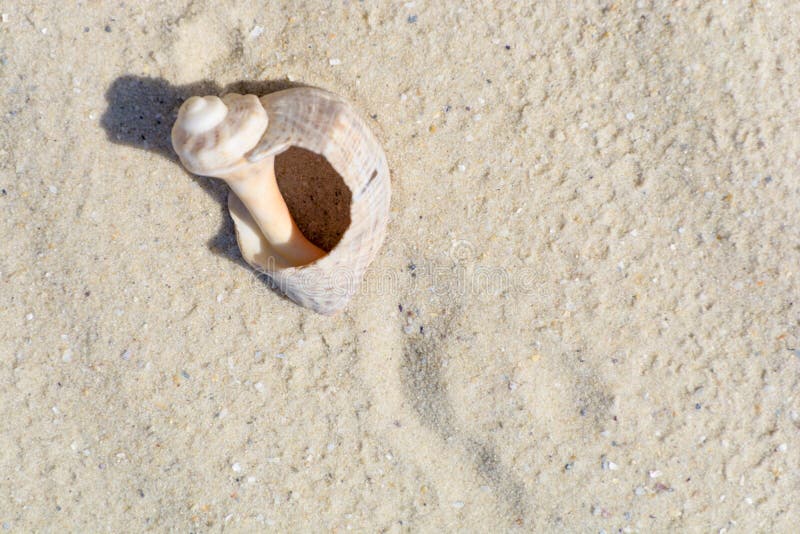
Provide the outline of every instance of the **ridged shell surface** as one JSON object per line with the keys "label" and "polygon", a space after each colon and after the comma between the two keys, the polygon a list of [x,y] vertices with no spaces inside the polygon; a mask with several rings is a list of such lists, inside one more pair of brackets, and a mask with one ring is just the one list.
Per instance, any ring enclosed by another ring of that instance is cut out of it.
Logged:
{"label": "ridged shell surface", "polygon": [[388,219],[390,195],[390,180],[386,157],[379,143],[364,121],[348,102],[331,93],[317,88],[294,88],[266,95],[260,99],[268,117],[268,126],[260,141],[246,157],[251,161],[278,154],[293,146],[302,148],[324,156],[328,162],[339,174],[351,192],[350,215],[351,222],[338,243],[326,256],[306,266],[280,268],[271,262],[252,266],[269,276],[280,291],[297,303],[323,314],[332,314],[341,310],[357,290],[368,266],[383,242]]}

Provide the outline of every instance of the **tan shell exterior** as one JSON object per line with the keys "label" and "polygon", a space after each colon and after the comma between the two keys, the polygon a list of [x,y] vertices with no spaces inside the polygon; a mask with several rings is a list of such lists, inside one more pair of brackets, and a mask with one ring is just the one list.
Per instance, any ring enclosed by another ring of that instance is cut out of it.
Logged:
{"label": "tan shell exterior", "polygon": [[326,256],[311,264],[299,267],[278,268],[272,261],[251,265],[271,278],[278,289],[297,304],[327,315],[342,310],[357,290],[367,268],[384,240],[390,201],[390,177],[385,155],[379,143],[364,121],[350,104],[332,93],[316,88],[294,88],[266,95],[260,99],[268,115],[268,126],[261,140],[247,156],[250,161],[257,161],[265,157],[278,154],[294,145],[324,156],[333,168],[340,174],[352,195],[350,210],[351,223],[338,243]]}

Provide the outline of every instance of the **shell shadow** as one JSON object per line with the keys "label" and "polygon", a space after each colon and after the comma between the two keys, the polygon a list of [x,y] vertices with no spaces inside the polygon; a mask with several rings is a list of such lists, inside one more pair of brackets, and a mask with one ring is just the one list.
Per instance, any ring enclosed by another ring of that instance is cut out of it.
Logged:
{"label": "shell shadow", "polygon": [[[264,81],[242,81],[223,86],[208,80],[204,80],[189,84],[174,85],[162,78],[125,75],[114,80],[105,93],[107,107],[100,119],[100,125],[105,130],[109,141],[153,152],[177,163],[178,159],[171,145],[171,128],[181,104],[188,98],[195,95],[216,95],[234,92],[248,94],[262,95],[281,90],[305,85],[284,80]],[[192,176],[199,182],[204,183],[210,181],[205,178],[200,178]]]}
{"label": "shell shadow", "polygon": [[[158,154],[180,166],[180,162],[172,147],[171,130],[181,104],[188,98],[195,95],[219,95],[230,93],[265,95],[277,91],[306,85],[285,80],[241,81],[224,86],[207,80],[181,85],[175,85],[162,78],[125,75],[114,80],[105,93],[107,106],[99,121],[109,141]],[[206,243],[211,251],[245,267],[249,268],[242,258],[236,242],[232,223],[227,210],[228,187],[220,180],[197,176],[184,170],[210,197],[217,201],[223,214],[223,222],[215,235]],[[328,234],[320,238],[323,248],[330,249],[338,240],[349,225],[349,204],[344,214],[340,199],[336,205],[326,207],[326,214],[332,217]],[[298,196],[303,190],[297,188],[287,191],[281,186],[285,199],[303,232],[310,231],[314,235],[313,221],[310,229],[304,228],[309,219],[313,220],[308,203]],[[320,165],[318,169],[310,168],[306,174],[316,176],[323,181],[321,188],[342,193],[341,188],[335,182],[336,178],[341,179],[335,171],[331,172]],[[307,156],[305,160],[294,159],[303,157],[292,152],[279,156],[284,158],[284,166],[290,168],[313,163]],[[267,286],[272,287],[270,281],[261,276]],[[293,208],[295,204],[300,213],[298,218]]]}

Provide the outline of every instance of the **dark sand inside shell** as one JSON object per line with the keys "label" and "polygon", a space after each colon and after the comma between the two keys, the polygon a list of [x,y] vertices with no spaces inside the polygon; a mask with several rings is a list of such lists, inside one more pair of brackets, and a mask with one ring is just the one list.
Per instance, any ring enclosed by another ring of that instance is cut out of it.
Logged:
{"label": "dark sand inside shell", "polygon": [[350,224],[350,206],[352,195],[342,178],[323,156],[299,147],[292,147],[275,157],[275,170],[279,188],[296,223],[307,239],[326,251],[332,250],[339,241]]}

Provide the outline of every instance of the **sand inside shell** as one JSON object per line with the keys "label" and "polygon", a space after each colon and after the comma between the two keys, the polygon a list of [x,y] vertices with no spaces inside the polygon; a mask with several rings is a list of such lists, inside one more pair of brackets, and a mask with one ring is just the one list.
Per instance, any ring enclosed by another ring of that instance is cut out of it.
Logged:
{"label": "sand inside shell", "polygon": [[275,170],[279,188],[294,219],[303,234],[313,243],[328,252],[334,248],[350,225],[350,206],[352,198],[351,192],[338,173],[323,156],[299,147],[291,147],[275,157]]}

